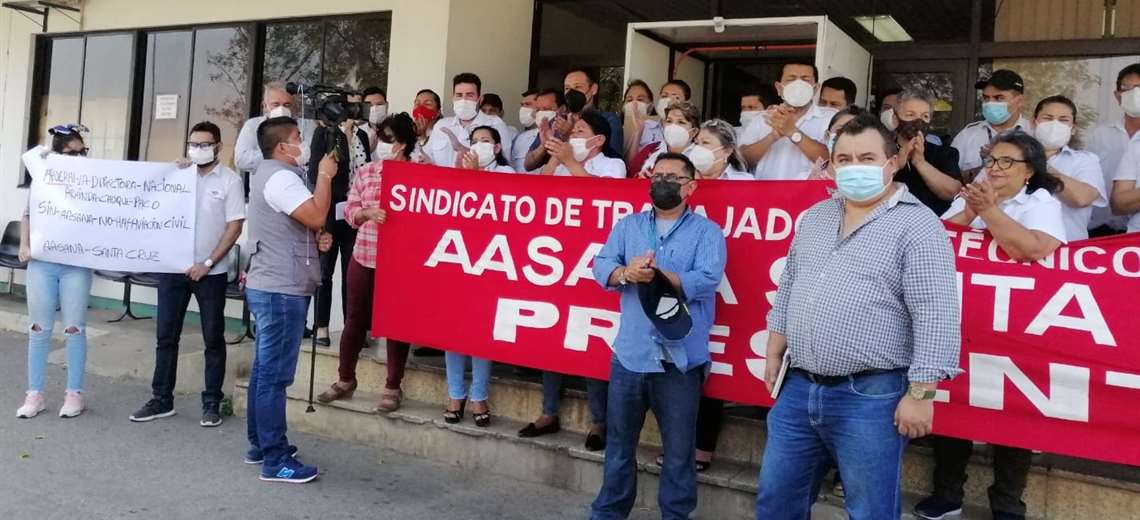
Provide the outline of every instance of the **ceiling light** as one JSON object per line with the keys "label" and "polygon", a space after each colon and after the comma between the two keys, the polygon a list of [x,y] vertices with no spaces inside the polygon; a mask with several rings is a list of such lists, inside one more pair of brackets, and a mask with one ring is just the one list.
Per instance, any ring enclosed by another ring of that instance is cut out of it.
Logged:
{"label": "ceiling light", "polygon": [[879,15],[877,16],[860,16],[854,17],[855,21],[874,37],[881,42],[896,42],[913,41],[913,39],[899,23],[891,15]]}

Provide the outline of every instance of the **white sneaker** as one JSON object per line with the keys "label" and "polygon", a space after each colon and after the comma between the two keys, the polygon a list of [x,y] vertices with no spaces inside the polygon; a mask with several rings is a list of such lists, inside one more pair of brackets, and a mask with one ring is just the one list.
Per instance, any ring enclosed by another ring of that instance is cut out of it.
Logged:
{"label": "white sneaker", "polygon": [[42,392],[34,391],[28,391],[23,405],[17,410],[17,418],[32,418],[45,410],[45,400]]}
{"label": "white sneaker", "polygon": [[66,394],[64,403],[59,412],[60,417],[67,418],[72,418],[81,414],[84,410],[83,394],[76,392],[68,391]]}

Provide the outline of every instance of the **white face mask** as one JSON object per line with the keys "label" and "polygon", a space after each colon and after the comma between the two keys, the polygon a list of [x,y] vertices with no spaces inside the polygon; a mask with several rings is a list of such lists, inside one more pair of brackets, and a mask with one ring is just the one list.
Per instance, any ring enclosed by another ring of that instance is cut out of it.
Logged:
{"label": "white face mask", "polygon": [[368,121],[374,125],[379,125],[387,115],[387,105],[374,105],[370,107]]}
{"label": "white face mask", "polygon": [[671,97],[666,96],[658,99],[655,106],[657,114],[662,117],[665,117],[669,106],[676,101]]}
{"label": "white face mask", "polygon": [[708,171],[712,166],[718,162],[714,152],[722,149],[718,147],[714,150],[701,145],[697,145],[689,149],[685,154],[693,164],[697,171],[703,173]]}
{"label": "white face mask", "polygon": [[203,166],[214,162],[215,158],[215,148],[212,146],[207,148],[187,147],[187,158],[196,165]]}
{"label": "white face mask", "polygon": [[1049,150],[1057,150],[1068,144],[1071,138],[1072,132],[1072,128],[1068,125],[1060,121],[1054,120],[1036,124],[1034,134],[1043,147]]}
{"label": "white face mask", "polygon": [[287,107],[283,106],[279,106],[270,110],[268,114],[267,113],[267,118],[286,117],[292,117],[291,110]]}
{"label": "white face mask", "polygon": [[299,145],[291,143],[285,143],[289,146],[298,148],[300,150],[300,154],[295,156],[291,155],[295,160],[298,167],[304,168],[307,167],[310,159],[310,148],[303,143]]}
{"label": "white face mask", "polygon": [[471,150],[475,153],[479,167],[484,168],[491,164],[495,160],[494,143],[486,142],[477,142],[471,146]]}
{"label": "white face mask", "polygon": [[473,100],[458,99],[453,101],[453,110],[457,118],[463,121],[471,120],[477,116],[477,102]]}
{"label": "white face mask", "polygon": [[545,110],[541,111],[537,111],[535,115],[535,119],[537,124],[542,124],[549,120],[553,120],[557,115],[556,111]]}
{"label": "white face mask", "polygon": [[377,144],[373,154],[373,160],[379,161],[392,159],[394,155],[394,143],[388,143],[381,141],[377,143]]}
{"label": "white face mask", "polygon": [[569,141],[573,151],[573,155],[575,160],[580,162],[585,160],[589,154],[590,150],[587,145],[588,138],[571,138]]}
{"label": "white face mask", "polygon": [[519,108],[519,112],[518,116],[520,123],[525,127],[529,127],[535,124],[536,120],[536,112],[534,108],[526,107],[524,106]]}
{"label": "white face mask", "polygon": [[811,103],[814,96],[814,87],[809,83],[801,79],[797,79],[789,83],[784,85],[782,97],[785,102],[789,105],[796,108],[804,107]]}
{"label": "white face mask", "polygon": [[751,123],[763,113],[763,111],[755,110],[749,110],[747,111],[742,111],[740,114],[740,119],[741,127],[748,128],[751,124]]}
{"label": "white face mask", "polygon": [[894,131],[897,129],[897,123],[894,116],[894,110],[889,108],[880,112],[880,120],[885,127],[889,130]]}
{"label": "white face mask", "polygon": [[643,118],[647,116],[649,107],[647,103],[640,101],[630,101],[624,105],[624,109],[627,114],[634,113]]}
{"label": "white face mask", "polygon": [[688,130],[677,124],[666,124],[663,131],[665,141],[668,147],[675,148],[679,148],[689,143],[691,139]]}
{"label": "white face mask", "polygon": [[1121,94],[1121,106],[1126,115],[1133,118],[1140,117],[1140,86],[1137,86]]}

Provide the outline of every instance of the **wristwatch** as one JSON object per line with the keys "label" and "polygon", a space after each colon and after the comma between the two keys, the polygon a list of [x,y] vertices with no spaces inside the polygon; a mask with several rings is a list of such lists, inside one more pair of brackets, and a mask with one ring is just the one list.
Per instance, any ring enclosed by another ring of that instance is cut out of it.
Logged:
{"label": "wristwatch", "polygon": [[909,386],[907,395],[913,399],[918,401],[933,400],[937,394],[936,390],[928,389],[916,384],[913,384]]}
{"label": "wristwatch", "polygon": [[623,267],[621,272],[619,275],[619,285],[624,286],[628,284],[628,281],[625,276],[626,272],[625,268]]}
{"label": "wristwatch", "polygon": [[799,144],[802,140],[803,139],[803,135],[800,131],[796,131],[789,137],[791,141],[795,144]]}
{"label": "wristwatch", "polygon": [[214,261],[210,258],[208,258],[203,261],[203,265],[207,267],[207,268],[211,268],[215,265]]}

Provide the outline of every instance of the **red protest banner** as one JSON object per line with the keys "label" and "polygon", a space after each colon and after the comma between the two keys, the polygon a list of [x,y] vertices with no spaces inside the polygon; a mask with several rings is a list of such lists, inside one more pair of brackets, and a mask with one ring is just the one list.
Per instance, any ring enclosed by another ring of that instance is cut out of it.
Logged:
{"label": "red protest banner", "polygon": [[[604,290],[591,278],[590,265],[615,222],[625,215],[648,208],[647,181],[491,174],[400,163],[385,164],[382,203],[389,215],[380,233],[374,327],[376,334],[519,365],[603,379],[608,376],[609,348],[618,327],[617,294]],[[1031,264],[1010,263],[987,235],[964,228],[948,229],[957,254],[963,316],[963,376],[941,386],[935,430],[944,434],[1095,459],[1140,465],[1140,418],[1129,405],[1140,388],[1140,322],[1129,315],[1140,307],[1140,235],[1069,244],[1050,258]],[[803,211],[827,196],[822,182],[702,181],[692,201],[695,209],[723,227],[728,247],[728,267],[718,292],[716,321],[710,344],[712,366],[705,393],[728,401],[770,406],[762,378],[767,335],[765,317],[773,300],[796,220]]]}

